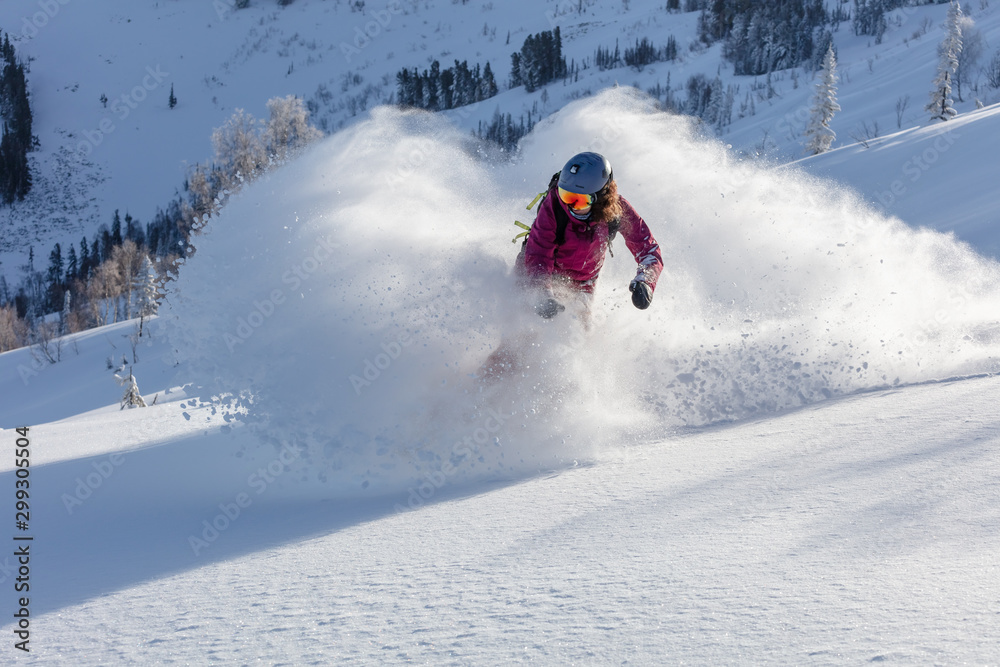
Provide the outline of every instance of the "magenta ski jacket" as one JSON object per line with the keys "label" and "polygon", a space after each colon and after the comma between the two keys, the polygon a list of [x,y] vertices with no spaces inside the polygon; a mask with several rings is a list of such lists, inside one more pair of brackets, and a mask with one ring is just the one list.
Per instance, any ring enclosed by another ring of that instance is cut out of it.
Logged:
{"label": "magenta ski jacket", "polygon": [[[608,225],[601,223],[596,224],[579,220],[572,216],[553,188],[549,192],[540,205],[526,242],[524,256],[525,270],[529,278],[537,280],[556,275],[565,276],[576,283],[580,289],[591,291],[603,265],[608,247]],[[654,289],[663,267],[660,249],[649,228],[631,205],[621,196],[622,214],[619,234],[639,265],[644,268],[647,283]],[[555,206],[561,206],[569,221],[563,245],[556,242],[557,228]]]}

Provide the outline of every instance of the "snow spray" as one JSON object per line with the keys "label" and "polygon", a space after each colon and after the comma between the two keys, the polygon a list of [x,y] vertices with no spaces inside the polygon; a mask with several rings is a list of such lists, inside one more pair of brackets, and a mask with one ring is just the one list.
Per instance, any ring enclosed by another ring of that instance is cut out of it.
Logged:
{"label": "snow spray", "polygon": [[[271,442],[294,440],[307,448],[292,481],[332,493],[403,493],[448,469],[448,483],[535,473],[587,457],[597,448],[670,437],[675,430],[770,414],[860,391],[962,375],[995,372],[1000,358],[1000,272],[997,264],[944,234],[916,229],[875,211],[850,190],[796,171],[742,161],[683,117],[657,111],[653,101],[632,89],[616,89],[571,104],[536,126],[513,160],[486,159],[479,143],[438,115],[379,107],[369,119],[324,140],[296,161],[244,188],[195,241],[198,250],[182,269],[166,311],[183,381],[236,408],[232,413]],[[632,308],[627,287],[636,265],[621,243],[597,283],[589,328],[568,313],[547,323],[533,314],[509,274],[517,253],[512,222],[570,155],[598,144],[614,166],[620,192],[648,223],[662,250],[665,267],[649,311]],[[521,341],[522,370],[512,379],[486,387],[472,376],[503,338]],[[283,304],[232,347],[226,338],[257,302],[281,288]],[[336,251],[292,291],[280,278],[316,251],[317,238],[336,243]],[[495,412],[504,422],[472,455],[455,456],[455,445]],[[379,359],[377,371],[365,374],[365,360]]]}

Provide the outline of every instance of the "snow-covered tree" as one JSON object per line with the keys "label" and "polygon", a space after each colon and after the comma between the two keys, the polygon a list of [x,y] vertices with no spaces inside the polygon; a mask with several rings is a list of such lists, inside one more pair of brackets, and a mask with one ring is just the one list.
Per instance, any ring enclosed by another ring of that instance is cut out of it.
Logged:
{"label": "snow-covered tree", "polygon": [[[269,117],[266,122],[258,120],[240,108],[222,127],[214,131],[212,139],[220,172],[214,172],[223,187],[238,187],[240,182],[254,179],[267,168],[271,160],[283,161],[296,151],[321,137],[323,133],[308,124],[308,111],[301,100],[293,96],[282,98],[273,98],[267,102]],[[190,185],[203,186],[207,181],[201,180]],[[196,174],[200,179],[205,174]]]}
{"label": "snow-covered tree", "polygon": [[59,335],[64,336],[69,333],[69,325],[71,314],[72,299],[70,290],[66,290],[64,293],[63,306],[60,316],[59,329]]}
{"label": "snow-covered tree", "polygon": [[981,31],[977,28],[973,19],[969,16],[964,16],[960,24],[962,48],[958,56],[958,65],[954,77],[955,86],[958,100],[963,102],[962,86],[966,85],[974,89],[979,86],[974,85],[980,71],[979,65],[985,49],[985,40]]}
{"label": "snow-covered tree", "polygon": [[806,148],[807,153],[813,155],[825,152],[830,148],[836,137],[835,133],[830,127],[830,123],[835,113],[842,110],[836,100],[836,57],[831,43],[823,61],[815,93],[813,107],[809,124],[806,130],[807,141]]}
{"label": "snow-covered tree", "polygon": [[116,296],[114,307],[115,311],[115,321],[119,320],[119,314],[118,296],[124,296],[125,302],[121,310],[122,318],[129,318],[133,316],[133,298],[135,291],[136,278],[140,273],[142,262],[145,256],[138,246],[132,240],[126,240],[121,245],[114,248],[111,257],[111,262],[116,265],[115,275],[118,277],[119,283],[115,288]]}
{"label": "snow-covered tree", "polygon": [[260,130],[261,122],[252,115],[247,113],[242,109],[237,109],[233,116],[221,127],[215,129],[212,136],[212,141],[215,152],[216,161],[223,167],[224,173],[230,177],[228,185],[233,184],[239,179],[252,180],[265,165],[268,158]]}
{"label": "snow-covered tree", "polygon": [[136,407],[147,407],[147,406],[139,391],[135,378],[130,367],[128,378],[117,374],[114,376],[120,385],[126,387],[126,389],[121,400],[121,409]]}
{"label": "snow-covered tree", "polygon": [[10,350],[23,346],[28,336],[27,328],[23,319],[18,318],[15,306],[0,306],[0,352],[4,352]]}
{"label": "snow-covered tree", "polygon": [[283,98],[272,98],[267,103],[269,118],[265,127],[263,139],[269,154],[279,161],[283,161],[300,149],[322,137],[322,132],[308,124],[308,111],[300,98],[290,95]]}
{"label": "snow-covered tree", "polygon": [[992,57],[989,63],[984,70],[984,74],[986,75],[987,84],[994,89],[1000,89],[1000,49],[998,49]]}
{"label": "snow-covered tree", "polygon": [[962,40],[961,29],[963,14],[960,5],[956,2],[951,2],[945,26],[946,34],[944,39],[939,46],[939,62],[937,75],[934,81],[934,88],[931,94],[931,100],[925,108],[931,115],[931,119],[946,121],[957,115],[957,111],[952,107],[953,102],[951,98],[952,82],[958,66],[958,58],[962,48]]}
{"label": "snow-covered tree", "polygon": [[189,193],[192,206],[195,214],[201,216],[213,210],[213,189],[205,168],[200,165],[196,165],[192,170],[187,183],[187,189]]}
{"label": "snow-covered tree", "polygon": [[139,336],[142,335],[144,319],[157,313],[158,304],[157,299],[158,295],[157,272],[148,256],[144,254],[140,268],[135,277],[133,289],[136,296],[135,306],[136,313],[140,318]]}

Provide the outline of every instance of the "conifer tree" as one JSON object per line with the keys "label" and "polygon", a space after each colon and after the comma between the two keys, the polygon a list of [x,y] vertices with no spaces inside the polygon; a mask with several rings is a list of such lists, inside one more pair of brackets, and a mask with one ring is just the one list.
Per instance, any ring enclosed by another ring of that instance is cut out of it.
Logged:
{"label": "conifer tree", "polygon": [[489,62],[487,62],[483,70],[481,86],[482,99],[488,99],[498,94],[498,87]]}
{"label": "conifer tree", "polygon": [[836,136],[835,132],[830,128],[830,123],[835,113],[842,110],[836,100],[836,59],[832,43],[830,44],[823,62],[816,88],[810,121],[806,131],[807,140],[806,148],[807,154],[814,155],[826,152],[831,146]]}
{"label": "conifer tree", "polygon": [[396,76],[397,86],[397,101],[400,106],[412,106],[412,95],[411,97],[412,84],[410,80],[410,73],[408,69],[404,68],[398,72]]}
{"label": "conifer tree", "polygon": [[445,109],[450,109],[454,108],[454,85],[455,79],[453,69],[447,68],[440,73],[440,94],[442,107]]}
{"label": "conifer tree", "polygon": [[122,230],[122,221],[118,210],[116,209],[114,214],[111,232],[111,246],[116,247],[121,245],[123,241]]}
{"label": "conifer tree", "polygon": [[81,238],[80,249],[79,269],[78,273],[80,278],[85,281],[89,278],[91,270],[91,259],[88,242],[85,236]]}
{"label": "conifer tree", "polygon": [[134,279],[133,288],[136,295],[136,314],[140,317],[147,317],[156,313],[158,306],[157,300],[158,294],[157,273],[148,255],[144,255],[139,269]]}
{"label": "conifer tree", "polygon": [[141,266],[135,277],[133,285],[133,290],[137,296],[136,303],[136,315],[140,317],[139,336],[143,335],[145,319],[157,313],[158,305],[158,280],[156,270],[148,256],[144,254]]}
{"label": "conifer tree", "polygon": [[57,242],[50,253],[50,264],[48,270],[47,278],[50,283],[57,283],[61,282],[63,273],[63,261],[61,249],[61,245]]}
{"label": "conifer tree", "polygon": [[65,279],[67,283],[71,283],[77,276],[79,272],[79,263],[75,247],[71,243],[67,255],[67,265]]}
{"label": "conifer tree", "polygon": [[0,139],[0,199],[8,205],[16,200],[23,200],[31,188],[32,180],[27,154],[33,147],[32,125],[33,121],[27,91],[27,86],[24,65],[18,62],[14,48],[10,43],[9,36],[5,35],[0,50],[0,115],[3,121],[2,135]]}
{"label": "conifer tree", "polygon": [[425,71],[424,78],[426,82],[425,91],[425,98],[421,107],[432,111],[436,111],[440,109],[440,100],[439,96],[440,82],[440,61],[434,60],[431,65],[430,72]]}
{"label": "conifer tree", "polygon": [[511,57],[511,71],[510,84],[511,88],[517,87],[523,85],[523,78],[521,68],[521,58],[519,52],[514,52]]}
{"label": "conifer tree", "polygon": [[953,1],[950,6],[945,26],[946,34],[944,39],[939,46],[939,62],[937,75],[933,83],[934,87],[931,93],[931,100],[925,108],[931,115],[931,119],[946,121],[957,115],[957,111],[952,107],[951,91],[952,81],[958,66],[958,56],[962,49],[961,23],[963,14],[960,5]]}
{"label": "conifer tree", "polygon": [[60,314],[59,333],[60,336],[64,336],[69,333],[69,321],[71,313],[72,296],[70,291],[66,290],[63,296],[63,306]]}
{"label": "conifer tree", "polygon": [[147,407],[147,406],[139,390],[130,366],[128,377],[124,377],[117,374],[114,376],[121,386],[127,387],[121,400],[121,409],[137,407]]}

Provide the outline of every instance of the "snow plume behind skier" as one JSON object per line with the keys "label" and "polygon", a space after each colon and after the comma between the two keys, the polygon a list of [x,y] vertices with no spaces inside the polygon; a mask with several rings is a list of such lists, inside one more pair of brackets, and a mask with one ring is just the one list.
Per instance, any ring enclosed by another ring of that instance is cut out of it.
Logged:
{"label": "snow plume behind skier", "polygon": [[[1000,268],[944,234],[910,228],[871,209],[854,193],[797,172],[739,161],[721,142],[703,139],[685,118],[656,111],[655,101],[625,87],[572,103],[535,127],[514,161],[483,161],[474,140],[440,116],[381,108],[360,123],[319,143],[302,157],[243,189],[205,229],[156,320],[167,327],[190,397],[249,393],[244,422],[279,445],[247,454],[245,460],[269,462],[293,436],[310,447],[280,484],[313,480],[321,491],[405,489],[449,462],[458,470],[448,483],[553,467],[561,460],[585,460],[595,448],[643,442],[639,428],[661,441],[674,427],[716,423],[794,407],[869,388],[1000,369],[1000,342],[993,332],[1000,308]],[[553,347],[583,328],[568,310],[547,321],[519,303],[510,274],[517,252],[510,242],[511,222],[572,153],[589,147],[609,155],[623,193],[656,234],[665,267],[648,310],[635,309],[628,289],[637,265],[616,239],[593,292],[591,329],[558,369],[549,350],[541,350],[523,382],[502,383],[495,401],[469,389],[475,372],[503,336],[534,326]],[[452,462],[455,444],[478,434],[488,441],[473,455]],[[569,384],[544,411],[529,404],[556,381]],[[580,145],[613,125],[616,134],[604,145]],[[306,278],[290,285],[281,278],[294,268]],[[504,418],[503,428],[492,432],[491,408]],[[254,324],[246,338],[238,334],[241,320]]]}

